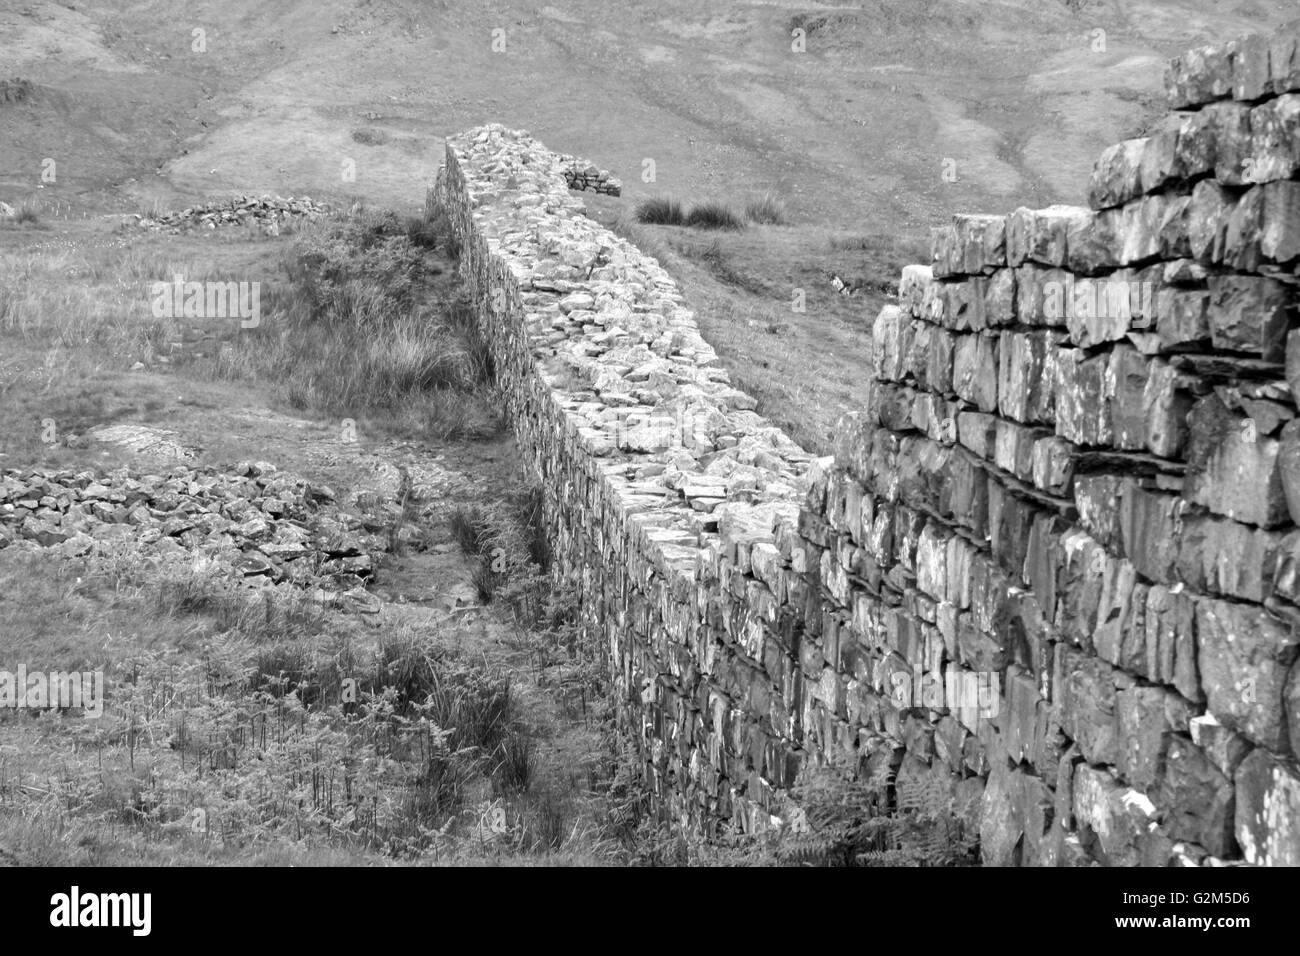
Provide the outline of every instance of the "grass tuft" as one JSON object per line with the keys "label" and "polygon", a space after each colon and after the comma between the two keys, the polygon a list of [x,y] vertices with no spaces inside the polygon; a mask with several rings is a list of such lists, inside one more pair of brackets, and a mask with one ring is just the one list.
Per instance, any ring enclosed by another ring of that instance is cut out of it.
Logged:
{"label": "grass tuft", "polygon": [[680,203],[675,200],[665,197],[655,197],[644,200],[638,204],[635,211],[637,221],[648,224],[665,225],[683,225],[685,221],[683,209]]}
{"label": "grass tuft", "polygon": [[752,222],[759,224],[782,225],[787,222],[786,212],[783,200],[776,193],[768,192],[761,197],[749,201],[745,208],[746,217]]}
{"label": "grass tuft", "polygon": [[708,229],[716,229],[739,230],[744,228],[745,222],[728,205],[715,201],[710,201],[692,206],[685,219],[686,226]]}

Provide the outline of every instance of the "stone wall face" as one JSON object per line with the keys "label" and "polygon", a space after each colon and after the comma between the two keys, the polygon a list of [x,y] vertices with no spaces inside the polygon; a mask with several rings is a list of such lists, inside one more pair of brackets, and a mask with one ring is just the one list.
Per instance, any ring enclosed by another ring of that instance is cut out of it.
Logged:
{"label": "stone wall face", "polygon": [[1300,499],[1300,332],[1296,332],[1300,254],[1300,63],[1293,38],[1241,41],[1174,60],[1166,81],[1173,115],[1149,137],[1107,148],[1094,167],[1087,208],[1019,209],[1007,216],[961,216],[934,234],[931,265],[905,269],[897,306],[885,307],[874,324],[874,398],[845,433],[827,490],[832,500],[874,515],[873,532],[831,528],[835,548],[861,547],[868,597],[855,591],[837,612],[915,668],[952,660],[1002,677],[997,717],[931,716],[916,757],[962,776],[989,769],[979,825],[986,864],[1153,863],[1235,859],[1272,864],[1300,864],[1300,672],[1296,662]]}
{"label": "stone wall face", "polygon": [[1300,335],[1296,327],[1300,257],[1300,59],[1294,39],[1245,40],[1175,60],[1167,78],[1173,117],[1151,136],[1106,150],[1094,169],[1089,208],[1019,209],[1007,216],[961,216],[935,233],[932,265],[905,268],[898,299],[875,319],[871,401],[844,421],[834,459],[813,459],[753,412],[753,400],[731,387],[667,275],[650,259],[582,215],[559,158],[525,135],[492,125],[451,140],[431,199],[446,206],[465,247],[463,263],[521,448],[546,486],[557,573],[580,586],[584,619],[607,646],[622,721],[640,740],[648,778],[682,824],[711,832],[723,820],[751,832],[783,825],[788,791],[801,767],[846,758],[861,771],[942,786],[979,837],[987,865],[1300,863],[1300,571]]}

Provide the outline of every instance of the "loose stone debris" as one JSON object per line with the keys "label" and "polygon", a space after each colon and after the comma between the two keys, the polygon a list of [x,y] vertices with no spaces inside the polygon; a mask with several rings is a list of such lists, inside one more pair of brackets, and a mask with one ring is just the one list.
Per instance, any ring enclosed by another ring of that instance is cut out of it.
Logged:
{"label": "loose stone debris", "polygon": [[134,214],[137,226],[143,228],[175,234],[198,229],[213,229],[230,226],[255,226],[263,228],[270,234],[277,234],[282,225],[297,220],[313,221],[328,213],[329,207],[305,197],[298,198],[264,195],[260,197],[241,196],[166,213],[153,218]]}
{"label": "loose stone debris", "polygon": [[109,472],[58,470],[0,470],[0,548],[50,549],[70,559],[133,550],[147,562],[179,562],[202,568],[224,570],[252,585],[287,584],[306,591],[315,600],[366,613],[376,611],[378,601],[364,589],[375,575],[377,554],[386,550],[386,514],[355,515],[338,509],[334,490],[278,470],[267,462],[239,462],[229,471],[178,466],[156,475],[123,467]]}

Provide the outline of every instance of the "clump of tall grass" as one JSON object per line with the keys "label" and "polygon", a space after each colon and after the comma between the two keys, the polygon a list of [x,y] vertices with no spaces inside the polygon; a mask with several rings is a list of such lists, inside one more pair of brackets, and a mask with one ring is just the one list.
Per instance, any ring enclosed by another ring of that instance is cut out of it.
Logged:
{"label": "clump of tall grass", "polygon": [[635,212],[636,218],[640,223],[665,225],[684,225],[684,209],[678,201],[665,197],[653,197],[640,202],[637,206]]}
{"label": "clump of tall grass", "polygon": [[761,197],[751,200],[746,204],[745,213],[749,221],[760,224],[782,225],[787,221],[784,203],[780,196],[771,192],[767,192]]}
{"label": "clump of tall grass", "polygon": [[653,197],[640,202],[635,209],[635,219],[642,224],[684,226],[708,229],[743,229],[746,222],[724,203],[712,201],[695,204],[687,209],[674,199],[663,197]]}
{"label": "clump of tall grass", "polygon": [[686,213],[686,225],[701,229],[745,229],[745,222],[726,203],[708,202],[690,207],[690,212]]}
{"label": "clump of tall grass", "polygon": [[714,201],[693,205],[685,218],[685,225],[696,228],[739,230],[744,228],[744,220],[735,213],[730,207],[723,203]]}

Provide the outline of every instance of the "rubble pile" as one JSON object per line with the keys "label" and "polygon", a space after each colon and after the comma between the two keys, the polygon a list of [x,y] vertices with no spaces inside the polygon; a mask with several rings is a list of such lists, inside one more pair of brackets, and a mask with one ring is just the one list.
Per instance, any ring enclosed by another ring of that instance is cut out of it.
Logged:
{"label": "rubble pile", "polygon": [[223,568],[252,584],[287,583],[309,590],[314,597],[369,608],[376,603],[364,589],[375,573],[375,555],[386,547],[374,521],[336,509],[332,489],[276,470],[266,462],[240,462],[229,472],[175,466],[162,474],[144,474],[124,468],[105,473],[66,470],[0,471],[0,547],[47,548],[67,557],[90,557],[123,544],[159,561],[181,561]]}
{"label": "rubble pile", "polygon": [[241,196],[165,213],[155,217],[134,215],[138,227],[176,234],[197,229],[211,230],[229,226],[255,226],[276,234],[285,223],[297,220],[314,220],[328,213],[329,208],[306,197],[297,198],[291,197],[286,198],[264,195],[260,197]]}

